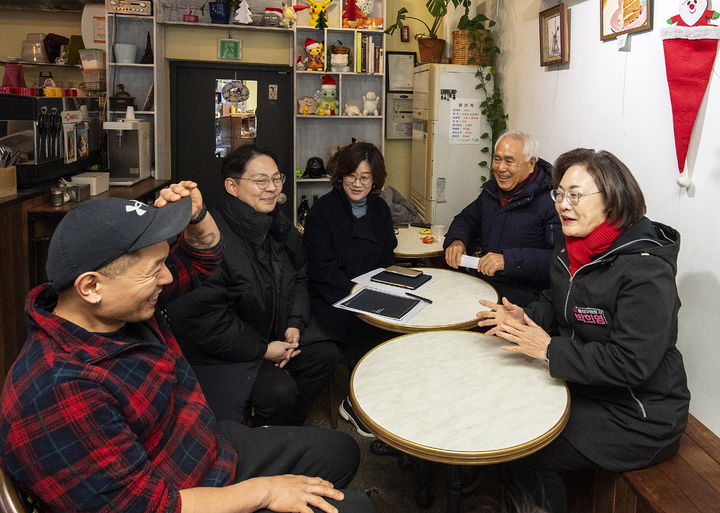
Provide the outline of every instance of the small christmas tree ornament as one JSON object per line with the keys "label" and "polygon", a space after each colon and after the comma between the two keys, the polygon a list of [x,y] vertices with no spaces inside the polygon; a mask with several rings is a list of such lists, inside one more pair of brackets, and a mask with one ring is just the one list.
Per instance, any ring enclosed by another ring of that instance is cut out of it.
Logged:
{"label": "small christmas tree ornament", "polygon": [[235,12],[234,21],[235,24],[252,24],[252,13],[249,7],[248,0],[241,0],[239,5]]}

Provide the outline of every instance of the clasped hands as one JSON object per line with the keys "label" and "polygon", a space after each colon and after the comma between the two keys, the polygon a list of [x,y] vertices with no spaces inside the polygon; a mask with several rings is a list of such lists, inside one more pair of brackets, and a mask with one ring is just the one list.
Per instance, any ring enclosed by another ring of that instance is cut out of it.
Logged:
{"label": "clasped hands", "polygon": [[298,349],[300,338],[300,332],[298,328],[291,327],[286,329],[285,334],[285,341],[271,341],[268,345],[264,358],[274,362],[279,368],[283,368],[290,360],[302,351]]}
{"label": "clasped hands", "polygon": [[502,347],[505,351],[522,353],[531,357],[546,360],[547,348],[551,340],[550,335],[533,321],[522,308],[509,302],[506,298],[502,298],[502,304],[497,304],[482,299],[478,302],[491,310],[481,311],[475,315],[479,318],[478,327],[494,326],[484,334],[491,336],[496,336],[516,345]]}

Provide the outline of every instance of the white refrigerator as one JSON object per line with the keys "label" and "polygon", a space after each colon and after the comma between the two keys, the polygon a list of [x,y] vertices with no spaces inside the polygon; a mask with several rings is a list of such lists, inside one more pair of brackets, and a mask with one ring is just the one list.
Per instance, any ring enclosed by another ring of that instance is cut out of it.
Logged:
{"label": "white refrigerator", "polygon": [[[482,138],[482,133],[490,134],[490,128],[485,118],[480,112],[480,104],[485,98],[484,92],[475,88],[480,82],[475,75],[478,68],[474,65],[424,64],[415,68],[414,75],[410,200],[427,223],[449,225],[455,215],[477,197],[485,180],[489,177],[492,152],[491,137]],[[485,159],[487,167],[482,167],[478,164]],[[480,150],[485,147],[490,148],[486,154]]]}

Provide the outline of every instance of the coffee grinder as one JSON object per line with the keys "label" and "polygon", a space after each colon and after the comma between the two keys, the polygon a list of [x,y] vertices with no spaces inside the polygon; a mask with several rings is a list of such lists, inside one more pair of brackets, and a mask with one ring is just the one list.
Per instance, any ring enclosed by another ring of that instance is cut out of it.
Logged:
{"label": "coffee grinder", "polygon": [[102,123],[107,133],[108,162],[110,173],[110,185],[132,185],[151,176],[151,145],[150,122],[136,120],[133,112],[129,106],[126,118]]}

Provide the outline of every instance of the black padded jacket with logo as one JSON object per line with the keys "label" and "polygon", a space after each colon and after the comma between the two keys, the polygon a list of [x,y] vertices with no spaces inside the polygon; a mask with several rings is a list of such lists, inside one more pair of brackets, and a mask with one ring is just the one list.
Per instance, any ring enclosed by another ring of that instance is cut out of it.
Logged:
{"label": "black padded jacket with logo", "polygon": [[643,218],[620,235],[607,251],[579,269],[572,277],[564,244],[556,248],[551,269],[551,287],[525,309],[532,319],[553,335],[548,351],[550,375],[567,381],[571,395],[571,414],[563,435],[577,450],[602,467],[615,471],[624,471],[647,466],[671,457],[686,426],[690,396],[681,354],[676,347],[680,303],[675,280],[680,234],[672,228]]}

